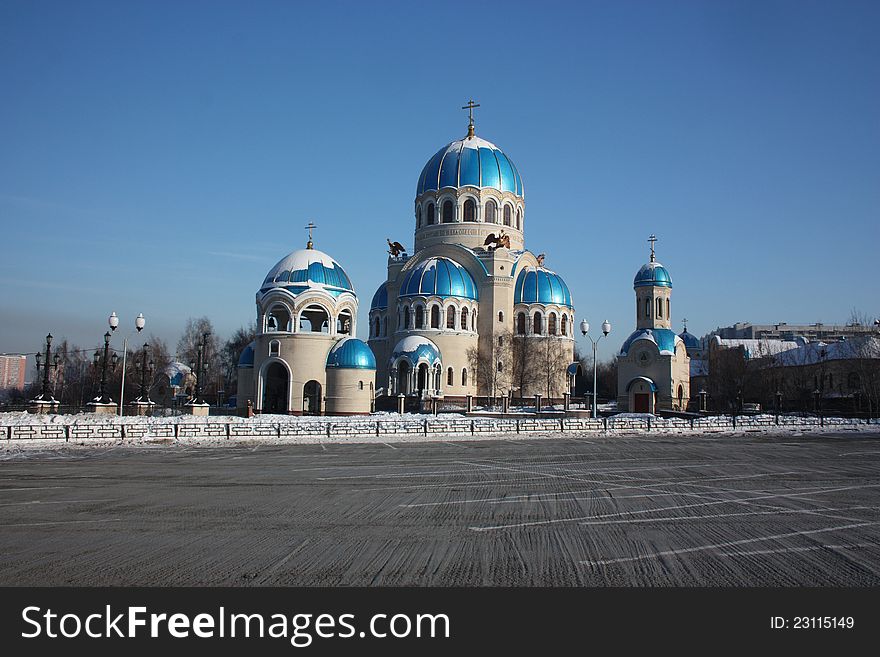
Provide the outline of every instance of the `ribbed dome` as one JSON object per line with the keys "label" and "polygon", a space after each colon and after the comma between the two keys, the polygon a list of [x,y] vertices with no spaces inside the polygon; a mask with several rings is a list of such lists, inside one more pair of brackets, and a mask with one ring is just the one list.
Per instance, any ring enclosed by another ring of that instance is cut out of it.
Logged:
{"label": "ribbed dome", "polygon": [[282,288],[295,295],[311,289],[319,289],[336,296],[346,292],[354,293],[352,284],[342,267],[332,258],[324,252],[314,249],[301,249],[291,253],[278,262],[270,271],[262,284],[260,292],[265,293],[274,288]]}
{"label": "ribbed dome", "polygon": [[488,187],[510,192],[522,197],[524,193],[522,182],[514,164],[499,148],[490,142],[474,136],[466,139],[454,141],[440,149],[428,162],[422,170],[417,187],[417,197],[426,191],[438,190],[447,187],[458,187],[469,185],[480,187]]}
{"label": "ribbed dome", "polygon": [[326,364],[326,368],[351,369],[361,369],[376,370],[375,356],[367,344],[357,338],[344,338],[331,349],[328,355]]}
{"label": "ribbed dome", "polygon": [[238,363],[238,368],[253,368],[254,364],[254,349],[256,342],[254,341],[245,347],[241,353]]}
{"label": "ribbed dome", "polygon": [[644,264],[634,278],[634,287],[656,286],[663,287],[672,287],[671,277],[667,269],[657,261]]}
{"label": "ribbed dome", "polygon": [[421,361],[426,361],[431,365],[441,362],[441,357],[440,350],[434,342],[427,338],[420,336],[407,336],[397,343],[391,355],[391,361],[393,362],[401,357],[405,357],[410,364],[415,366]]}
{"label": "ribbed dome", "polygon": [[400,287],[399,297],[416,296],[430,296],[453,297],[478,300],[478,293],[476,284],[469,272],[460,264],[450,259],[442,257],[434,257],[420,263],[407,273]]}
{"label": "ribbed dome", "polygon": [[386,309],[388,306],[388,299],[387,284],[383,282],[376,291],[372,299],[370,308],[371,310],[378,309]]}
{"label": "ribbed dome", "polygon": [[527,267],[520,271],[517,277],[514,290],[514,304],[523,303],[527,304],[536,303],[561,305],[572,307],[572,301],[569,289],[561,276],[550,270],[540,267]]}
{"label": "ribbed dome", "polygon": [[622,346],[620,352],[620,356],[626,356],[633,343],[640,340],[646,340],[654,343],[657,347],[661,355],[674,355],[677,342],[681,342],[681,339],[671,329],[654,328],[656,329],[639,329],[633,332],[627,339]]}
{"label": "ribbed dome", "polygon": [[701,344],[699,339],[695,336],[691,334],[685,329],[679,336],[684,343],[687,348],[700,348]]}

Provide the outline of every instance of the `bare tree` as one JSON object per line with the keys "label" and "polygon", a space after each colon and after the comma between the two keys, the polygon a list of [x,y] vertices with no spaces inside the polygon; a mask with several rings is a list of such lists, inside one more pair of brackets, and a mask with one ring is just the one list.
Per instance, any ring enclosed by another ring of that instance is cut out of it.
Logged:
{"label": "bare tree", "polygon": [[567,389],[567,369],[571,359],[570,345],[568,341],[556,336],[549,335],[547,336],[534,336],[532,340],[535,346],[536,363],[542,387],[545,391],[547,400],[562,396]]}
{"label": "bare tree", "polygon": [[513,344],[512,335],[508,332],[494,334],[491,348],[481,350],[476,347],[470,347],[465,354],[478,383],[478,387],[486,391],[488,397],[493,397],[507,393],[510,386],[511,360],[511,353]]}
{"label": "bare tree", "polygon": [[220,359],[219,341],[209,317],[203,317],[197,318],[189,318],[183,334],[177,343],[177,359],[185,364],[190,365],[197,361],[197,348],[203,337],[207,336],[206,350],[202,358],[206,360],[210,378],[212,373],[216,374],[219,369]]}
{"label": "bare tree", "polygon": [[235,394],[237,390],[238,363],[242,352],[256,337],[256,323],[253,322],[247,326],[239,327],[223,345],[220,356],[226,389],[229,395]]}

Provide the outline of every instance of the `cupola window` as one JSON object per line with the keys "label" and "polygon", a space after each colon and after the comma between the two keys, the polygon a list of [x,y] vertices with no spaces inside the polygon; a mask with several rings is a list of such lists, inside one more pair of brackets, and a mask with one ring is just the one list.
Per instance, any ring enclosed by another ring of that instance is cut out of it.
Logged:
{"label": "cupola window", "polygon": [[452,200],[448,200],[443,203],[442,210],[442,223],[452,223],[454,220],[454,206]]}
{"label": "cupola window", "polygon": [[522,217],[522,213],[521,209],[517,209],[516,218],[516,228],[517,230],[521,230]]}
{"label": "cupola window", "polygon": [[538,335],[543,335],[542,318],[540,312],[535,312],[533,319],[533,334]]}
{"label": "cupola window", "polygon": [[464,204],[464,221],[469,222],[476,222],[476,206],[475,202],[471,199],[467,199]]}
{"label": "cupola window", "polygon": [[555,313],[550,313],[548,321],[548,331],[549,335],[557,335],[557,317]]}
{"label": "cupola window", "polygon": [[525,313],[521,312],[517,315],[517,335],[526,335],[526,317]]}
{"label": "cupola window", "polygon": [[420,206],[417,210],[417,228],[421,228],[422,215],[422,211]]}
{"label": "cupola window", "polygon": [[431,328],[438,329],[440,328],[440,307],[436,304],[431,307]]}
{"label": "cupola window", "polygon": [[567,314],[563,314],[562,316],[561,329],[561,334],[564,336],[568,335],[567,334],[567,330],[568,318]]}
{"label": "cupola window", "polygon": [[433,203],[428,204],[427,212],[426,221],[429,226],[435,223],[435,207]]}
{"label": "cupola window", "polygon": [[424,329],[424,308],[421,306],[417,306],[415,312],[415,329]]}
{"label": "cupola window", "polygon": [[663,314],[663,300],[659,297],[657,300],[657,318],[661,318],[662,320]]}
{"label": "cupola window", "polygon": [[468,319],[469,313],[468,308],[464,307],[461,312],[461,330],[468,330]]}
{"label": "cupola window", "polygon": [[504,224],[506,226],[511,226],[511,205],[505,204],[503,212]]}
{"label": "cupola window", "polygon": [[486,211],[485,221],[488,223],[497,223],[497,205],[494,200],[489,200],[486,205],[485,213]]}
{"label": "cupola window", "polygon": [[447,310],[446,325],[446,329],[455,329],[455,308],[450,306]]}

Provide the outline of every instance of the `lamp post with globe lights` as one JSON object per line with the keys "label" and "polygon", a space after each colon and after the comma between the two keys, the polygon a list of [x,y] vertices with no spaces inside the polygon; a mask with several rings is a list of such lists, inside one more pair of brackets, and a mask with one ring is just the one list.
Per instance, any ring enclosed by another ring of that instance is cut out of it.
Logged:
{"label": "lamp post with globe lights", "polygon": [[98,395],[89,404],[95,412],[108,413],[107,409],[112,406],[115,410],[112,400],[107,393],[107,372],[108,364],[114,371],[118,361],[118,357],[115,353],[111,356],[109,352],[109,346],[111,338],[111,334],[108,330],[103,336],[104,340],[103,357],[102,359],[100,350],[96,350],[94,358],[94,366],[97,368],[101,363],[101,378]]}
{"label": "lamp post with globe lights", "polygon": [[606,319],[601,325],[603,335],[594,340],[589,334],[590,324],[583,318],[580,325],[580,330],[585,337],[589,338],[592,344],[593,354],[593,374],[592,411],[591,415],[594,419],[597,415],[597,345],[600,340],[611,332],[611,323]]}
{"label": "lamp post with globe lights", "polygon": [[[122,374],[120,388],[120,399],[118,409],[119,416],[123,416],[124,391],[126,368],[127,349],[129,334],[125,335],[123,341]],[[119,319],[115,311],[108,317],[108,324],[113,332],[119,327]],[[143,313],[139,313],[135,319],[135,327],[138,334],[142,331],[145,325],[145,319]]]}
{"label": "lamp post with globe lights", "polygon": [[193,415],[208,415],[209,407],[202,397],[202,389],[205,382],[204,378],[207,373],[208,365],[208,358],[207,349],[210,336],[209,332],[203,333],[201,341],[197,345],[197,353],[195,361],[191,363],[191,367],[192,371],[195,376],[195,385],[194,396],[186,405]]}

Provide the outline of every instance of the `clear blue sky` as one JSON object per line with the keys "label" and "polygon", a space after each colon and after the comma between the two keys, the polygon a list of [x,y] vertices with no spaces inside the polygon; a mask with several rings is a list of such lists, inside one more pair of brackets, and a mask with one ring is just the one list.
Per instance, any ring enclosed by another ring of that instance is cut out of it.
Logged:
{"label": "clear blue sky", "polygon": [[361,335],[372,293],[385,276],[385,237],[412,245],[414,189],[422,166],[437,149],[466,132],[465,100],[477,99],[477,134],[496,143],[514,160],[526,185],[526,244],[569,282],[579,316],[615,325],[600,354],[607,359],[635,326],[632,277],[648,255],[647,235],[658,234],[658,257],[672,272],[674,325],[686,316],[696,335],[738,321],[839,322],[854,308],[878,316],[877,251],[880,233],[880,2],[440,2],[52,2],[5,0],[0,5],[0,235],[0,351],[35,351],[46,332],[92,347],[99,342],[111,310],[129,324],[139,311],[147,316],[147,329],[174,345],[188,316],[208,315],[223,338],[255,316],[254,294],[273,263],[305,243],[304,223],[317,222],[316,245],[343,263],[361,297]]}

